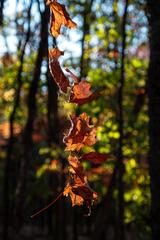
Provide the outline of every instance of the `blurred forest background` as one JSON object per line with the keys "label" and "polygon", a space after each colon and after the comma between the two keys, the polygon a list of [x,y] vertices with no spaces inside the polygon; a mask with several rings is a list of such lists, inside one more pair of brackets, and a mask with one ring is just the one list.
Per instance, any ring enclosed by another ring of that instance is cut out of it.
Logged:
{"label": "blurred forest background", "polygon": [[[1,0],[0,5],[0,183],[0,238],[4,240],[32,239],[83,240],[141,240],[160,240],[160,78],[160,2],[155,0],[69,0],[61,3],[65,4],[72,18],[78,25],[77,29],[70,30],[63,28],[63,35],[58,38],[57,42],[60,49],[66,53],[61,58],[62,67],[68,67],[81,79],[87,79],[100,94],[99,98],[79,107],[67,102],[69,97],[60,93],[48,69],[48,48],[56,44],[49,32],[49,7],[45,5],[44,0]],[[77,114],[84,112],[89,114],[98,130],[97,135],[98,140],[95,146],[95,150],[108,155],[107,161],[101,165],[92,165],[87,162],[83,164],[91,186],[98,192],[99,198],[97,203],[93,207],[91,217],[84,217],[86,209],[82,207],[72,207],[69,197],[63,197],[59,200],[47,211],[35,219],[29,218],[33,213],[53,200],[64,188],[66,181],[67,154],[64,150],[63,136],[69,127],[69,117],[75,110]]]}

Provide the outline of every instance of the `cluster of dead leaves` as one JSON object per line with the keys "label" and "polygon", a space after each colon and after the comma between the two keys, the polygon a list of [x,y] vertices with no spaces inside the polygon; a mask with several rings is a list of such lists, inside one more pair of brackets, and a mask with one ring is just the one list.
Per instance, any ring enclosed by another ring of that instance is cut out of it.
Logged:
{"label": "cluster of dead leaves", "polygon": [[[71,153],[68,158],[69,167],[68,165],[69,175],[67,184],[63,191],[48,205],[31,216],[33,218],[37,216],[53,205],[62,195],[66,196],[70,195],[72,203],[72,206],[78,205],[82,205],[85,203],[89,211],[88,216],[90,213],[91,207],[94,201],[96,201],[98,196],[96,192],[90,187],[82,165],[82,160],[89,161],[94,164],[100,164],[104,162],[108,157],[104,154],[94,152],[90,152],[82,155],[78,160],[77,153],[85,146],[93,146],[96,142],[96,130],[95,126],[90,123],[90,117],[86,113],[82,113],[80,116],[72,115],[70,119],[71,125],[68,134],[64,137],[64,141],[66,145],[65,151],[69,151]],[[49,50],[49,65],[50,71],[53,77],[59,88],[62,92],[67,93],[68,87],[70,87],[70,97],[69,101],[73,103],[82,104],[90,101],[94,99],[98,96],[96,93],[91,90],[91,85],[85,81],[79,81],[77,77],[68,69],[65,70],[69,73],[73,80],[73,84],[71,87],[69,80],[65,75],[59,64],[59,57],[65,54],[57,48],[59,47],[56,47]],[[66,10],[65,6],[59,3],[55,0],[47,0],[46,4],[50,6],[51,14],[50,33],[56,38],[60,35],[60,31],[62,26],[63,25],[69,28],[76,28],[76,23],[71,20],[69,15]],[[57,160],[53,160],[47,170],[58,170],[58,164]]]}
{"label": "cluster of dead leaves", "polygon": [[[69,102],[76,103],[80,105],[88,102],[94,99],[99,95],[91,90],[91,85],[85,81],[84,80],[79,82],[78,78],[67,68],[66,71],[69,72],[69,73],[72,78],[74,83],[72,87],[71,85],[70,97]],[[49,50],[49,66],[52,76],[57,84],[59,88],[63,93],[67,93],[67,90],[70,85],[69,80],[65,75],[60,66],[59,61],[59,57],[63,55],[65,53],[61,51],[56,47]]]}
{"label": "cluster of dead leaves", "polygon": [[85,201],[86,206],[90,209],[93,202],[97,200],[97,193],[91,189],[87,181],[87,177],[84,175],[84,171],[81,163],[76,156],[72,156],[70,155],[68,159],[69,163],[69,174],[70,172],[69,179],[67,185],[64,190],[63,194],[66,196],[70,195],[72,203],[72,206],[78,205],[82,205]]}
{"label": "cluster of dead leaves", "polygon": [[89,185],[87,180],[87,176],[84,174],[84,170],[82,164],[82,160],[88,161],[94,164],[101,164],[107,159],[107,155],[95,152],[91,152],[84,154],[78,159],[75,153],[79,152],[84,146],[91,146],[96,143],[96,130],[95,126],[90,124],[90,117],[85,113],[83,113],[78,117],[74,115],[70,117],[71,125],[68,135],[64,136],[64,141],[66,145],[66,149],[64,150],[71,152],[71,154],[68,159],[69,165],[69,172],[70,174],[66,188],[64,190],[64,195],[66,196],[70,195],[72,203],[72,206],[77,205],[81,205],[85,203],[89,210],[89,214],[93,202],[97,200],[97,193],[91,189]]}
{"label": "cluster of dead leaves", "polygon": [[[85,201],[85,203],[89,210],[90,213],[90,211],[92,203],[97,199],[97,193],[92,190],[89,185],[87,181],[87,177],[84,175],[84,171],[81,163],[76,156],[74,156],[70,155],[68,159],[69,165],[69,172],[70,174],[68,182],[66,187],[64,190],[64,195],[66,196],[70,195],[72,203],[72,206],[77,205],[82,205]],[[74,115],[73,115],[70,120],[71,121],[71,125],[70,129],[68,133],[69,134],[64,137],[64,141],[66,145],[66,151],[80,151],[82,147],[87,145],[90,146],[96,143],[96,128],[92,125],[90,124],[90,120],[89,116],[85,113],[83,113],[78,117]]]}
{"label": "cluster of dead leaves", "polygon": [[[63,25],[69,28],[74,28],[78,25],[76,23],[72,21],[67,11],[66,10],[65,6],[59,3],[55,0],[47,0],[46,4],[49,5],[51,13],[50,30],[51,33],[53,37],[57,38],[60,34],[60,30]],[[97,94],[91,91],[91,85],[85,81],[83,81],[79,82],[76,76],[68,69],[65,71],[69,72],[74,81],[74,85],[71,88],[70,100],[68,101],[79,104],[83,104],[92,100],[96,97],[97,97]],[[58,60],[60,56],[65,54],[61,51],[56,47],[57,48],[50,49],[49,52],[49,65],[50,71],[54,79],[62,92],[66,93],[69,86],[69,80],[65,75],[61,68]]]}
{"label": "cluster of dead leaves", "polygon": [[[89,161],[94,164],[99,164],[103,163],[106,159],[106,155],[94,152],[90,152],[86,154],[84,154],[78,159],[77,155],[80,150],[85,146],[93,146],[96,142],[96,127],[90,123],[90,117],[86,113],[82,113],[80,116],[72,115],[70,118],[71,126],[68,133],[64,138],[64,142],[66,145],[65,151],[69,151],[71,153],[68,158],[69,168],[69,177],[66,186],[62,194],[66,196],[70,195],[72,203],[72,206],[85,204],[90,210],[93,202],[97,200],[97,193],[91,189],[88,183],[82,164],[82,160]],[[66,70],[70,76],[73,80],[73,84],[71,86],[69,79],[64,73],[59,63],[59,57],[65,54],[56,47],[49,50],[49,65],[50,71],[53,77],[59,88],[63,93],[67,93],[69,87],[70,89],[70,95],[69,102],[75,103],[80,105],[88,102],[96,98],[99,95],[92,90],[91,89],[91,84],[85,81],[81,81],[67,68]],[[50,33],[51,31],[52,36],[56,38],[60,35],[61,27],[65,26],[69,28],[76,28],[76,23],[72,21],[64,5],[60,4],[55,0],[47,0],[47,5],[49,5],[51,12]]]}

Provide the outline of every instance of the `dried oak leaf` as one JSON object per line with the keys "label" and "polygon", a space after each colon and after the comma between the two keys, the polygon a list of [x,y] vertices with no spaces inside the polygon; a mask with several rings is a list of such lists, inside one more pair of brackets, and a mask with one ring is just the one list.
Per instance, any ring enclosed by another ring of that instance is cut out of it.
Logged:
{"label": "dried oak leaf", "polygon": [[47,5],[50,5],[51,12],[50,29],[51,34],[56,38],[60,35],[60,30],[62,25],[63,25],[69,28],[74,28],[78,25],[76,23],[71,20],[69,15],[67,11],[66,10],[65,6],[59,3],[55,0],[48,0],[47,3]]}
{"label": "dried oak leaf", "polygon": [[97,200],[97,193],[90,188],[89,185],[76,185],[72,187],[72,192],[77,195],[83,198],[86,203],[87,207],[90,208],[92,204],[93,201]]}
{"label": "dried oak leaf", "polygon": [[79,206],[83,205],[84,200],[81,196],[77,195],[74,193],[73,194],[72,188],[73,187],[68,184],[65,188],[63,192],[63,195],[66,196],[70,195],[71,200],[72,204],[72,206],[78,205]]}
{"label": "dried oak leaf", "polygon": [[79,104],[80,105],[88,102],[96,98],[99,95],[96,93],[91,91],[90,88],[91,90],[91,85],[85,81],[82,81],[78,83],[78,79],[67,67],[66,71],[69,72],[74,81],[74,86],[72,88],[69,101],[75,103]]}
{"label": "dried oak leaf", "polygon": [[69,164],[80,179],[82,183],[85,183],[86,181],[84,173],[84,171],[83,167],[81,163],[76,156],[71,156],[71,154],[68,158],[68,160]]}
{"label": "dried oak leaf", "polygon": [[89,116],[85,113],[83,113],[78,117],[77,118],[74,114],[70,119],[71,123],[71,127],[67,136],[64,137],[64,141],[66,144],[66,151],[79,151],[84,145],[90,146],[96,143],[96,129],[94,125],[90,125],[90,120]]}
{"label": "dried oak leaf", "polygon": [[80,160],[87,160],[95,164],[100,164],[107,160],[107,159],[109,155],[95,152],[90,152],[88,153],[83,155]]}
{"label": "dried oak leaf", "polygon": [[57,84],[62,92],[66,93],[67,92],[67,88],[69,85],[69,81],[68,79],[64,74],[60,66],[58,59],[62,54],[63,56],[63,52],[61,51],[56,47],[56,48],[49,49],[49,66],[51,74]]}
{"label": "dried oak leaf", "polygon": [[72,174],[74,175],[70,176],[70,179],[67,185],[64,190],[63,194],[66,196],[70,195],[72,203],[72,206],[79,205],[83,205],[84,201],[85,202],[87,207],[90,209],[93,202],[97,200],[97,193],[90,188],[86,180],[85,181],[85,182],[81,180],[77,174]]}

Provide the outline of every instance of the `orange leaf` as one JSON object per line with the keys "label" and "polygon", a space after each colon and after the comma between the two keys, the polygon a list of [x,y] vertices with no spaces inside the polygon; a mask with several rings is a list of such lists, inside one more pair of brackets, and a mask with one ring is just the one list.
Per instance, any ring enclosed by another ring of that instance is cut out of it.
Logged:
{"label": "orange leaf", "polygon": [[97,93],[93,92],[90,90],[91,86],[90,84],[85,81],[81,81],[80,83],[74,85],[71,92],[70,98],[70,102],[72,102],[76,103],[80,105],[88,102],[91,101],[97,97],[98,95]]}
{"label": "orange leaf", "polygon": [[71,154],[68,158],[69,163],[70,165],[73,169],[82,182],[83,183],[85,183],[85,179],[83,167],[80,162],[76,156],[71,156]]}
{"label": "orange leaf", "polygon": [[91,85],[85,81],[82,81],[78,83],[78,79],[67,67],[66,71],[69,72],[74,81],[74,87],[73,85],[70,97],[70,102],[72,102],[76,103],[80,105],[90,101],[96,98],[99,95],[96,93],[91,91],[90,88],[91,90]]}
{"label": "orange leaf", "polygon": [[66,149],[64,150],[71,151],[79,151],[84,145],[90,146],[96,143],[96,128],[92,125],[89,124],[90,119],[88,115],[86,113],[82,113],[79,117],[77,117],[74,115],[72,116],[70,120],[71,122],[71,127],[67,136],[64,137],[64,141],[66,144]]}
{"label": "orange leaf", "polygon": [[63,25],[69,28],[75,28],[77,26],[76,23],[71,20],[69,15],[67,11],[66,10],[65,6],[59,3],[55,0],[48,0],[47,3],[49,5],[50,5],[51,12],[51,16],[50,31],[52,35],[56,38],[60,35],[60,30],[62,25]]}
{"label": "orange leaf", "polygon": [[68,68],[64,69],[71,74],[70,75],[74,81],[74,83],[78,83],[79,81],[75,74],[70,70]]}
{"label": "orange leaf", "polygon": [[62,70],[58,61],[58,59],[62,54],[63,56],[63,52],[61,51],[56,47],[57,48],[50,49],[49,52],[49,65],[50,71],[54,79],[62,92],[66,93],[67,92],[67,88],[69,85],[69,81],[68,79],[64,74]]}
{"label": "orange leaf", "polygon": [[71,156],[71,154],[68,158],[69,163],[70,167],[75,171],[70,171],[70,174],[67,185],[64,190],[63,194],[66,196],[70,195],[72,203],[72,206],[77,205],[81,205],[85,202],[89,210],[91,209],[91,206],[93,202],[97,199],[97,193],[92,190],[89,185],[87,181],[87,177],[84,174],[83,165],[82,167],[81,163],[76,156]]}
{"label": "orange leaf", "polygon": [[84,200],[88,202],[88,205],[92,200],[96,200],[97,198],[97,193],[92,190],[89,186],[85,185],[80,185],[82,186],[73,186],[72,188],[72,192],[76,194],[77,195],[81,196]]}
{"label": "orange leaf", "polygon": [[89,152],[91,153],[84,154],[81,158],[81,160],[87,160],[95,164],[100,164],[107,160],[108,155],[106,154],[99,153],[95,152]]}
{"label": "orange leaf", "polygon": [[66,196],[70,195],[72,203],[72,206],[77,205],[81,205],[85,202],[88,208],[90,209],[92,204],[96,199],[97,201],[97,193],[92,190],[89,186],[87,182],[83,183],[76,174],[74,176],[70,177],[70,180],[64,190],[63,194]]}
{"label": "orange leaf", "polygon": [[77,195],[74,193],[73,194],[72,187],[69,185],[67,185],[64,190],[63,194],[65,195],[63,196],[68,196],[69,194],[71,198],[72,206],[78,205],[80,205],[78,206],[83,205],[84,200],[81,196]]}

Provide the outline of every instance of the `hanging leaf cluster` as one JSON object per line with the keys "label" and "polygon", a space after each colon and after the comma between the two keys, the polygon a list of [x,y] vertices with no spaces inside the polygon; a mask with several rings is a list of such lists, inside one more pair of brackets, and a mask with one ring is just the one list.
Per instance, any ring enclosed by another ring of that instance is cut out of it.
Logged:
{"label": "hanging leaf cluster", "polygon": [[[89,161],[95,164],[101,164],[106,160],[107,156],[104,154],[93,152],[86,153],[81,156],[80,152],[84,146],[93,146],[96,142],[96,127],[91,124],[91,119],[85,112],[78,116],[74,114],[70,117],[70,121],[71,125],[69,131],[64,137],[64,142],[66,145],[65,151],[69,151],[68,164],[68,174],[69,172],[67,183],[63,193],[64,196],[70,196],[72,204],[72,206],[85,204],[90,211],[93,202],[97,200],[97,193],[90,187],[82,165],[82,160]],[[65,54],[57,48],[59,47],[52,48],[54,49],[49,49],[49,67],[53,78],[57,84],[61,92],[66,93],[69,91],[70,95],[68,101],[79,105],[84,104],[98,97],[98,94],[91,89],[91,85],[84,80],[78,79],[67,67],[66,72],[70,73],[70,76],[73,80],[73,84],[71,85],[68,78],[64,73],[60,66],[59,61],[59,57]],[[68,28],[74,28],[77,26],[75,22],[72,21],[69,15],[66,10],[65,6],[59,3],[55,0],[48,0],[47,3],[50,7],[51,13],[50,32],[56,39],[60,34],[62,24]]]}

